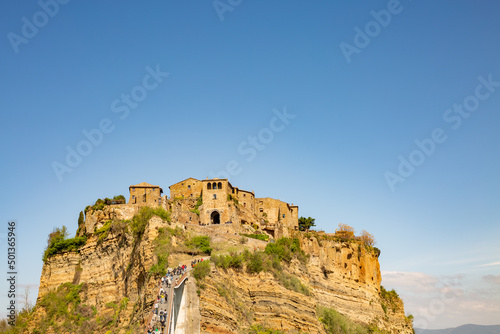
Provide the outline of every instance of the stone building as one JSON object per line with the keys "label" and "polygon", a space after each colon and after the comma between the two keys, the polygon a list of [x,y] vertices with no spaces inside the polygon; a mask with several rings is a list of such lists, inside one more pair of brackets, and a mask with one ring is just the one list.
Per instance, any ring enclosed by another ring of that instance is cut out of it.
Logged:
{"label": "stone building", "polygon": [[162,188],[145,182],[135,185],[131,185],[129,188],[130,193],[129,204],[143,205],[148,206],[157,206],[161,201],[161,195],[163,192]]}
{"label": "stone building", "polygon": [[170,191],[170,196],[172,199],[176,198],[180,199],[191,198],[197,198],[201,196],[202,186],[202,182],[196,179],[190,177],[190,178],[184,180],[174,184],[169,187]]}
{"label": "stone building", "polygon": [[200,224],[205,225],[231,223],[250,224],[257,223],[267,232],[274,236],[274,231],[279,227],[285,227],[294,229],[298,229],[298,206],[291,205],[276,199],[268,198],[256,198],[254,192],[241,189],[235,187],[226,179],[207,179],[201,181],[193,178],[189,178],[169,186],[171,199],[202,198],[203,205],[200,208]]}

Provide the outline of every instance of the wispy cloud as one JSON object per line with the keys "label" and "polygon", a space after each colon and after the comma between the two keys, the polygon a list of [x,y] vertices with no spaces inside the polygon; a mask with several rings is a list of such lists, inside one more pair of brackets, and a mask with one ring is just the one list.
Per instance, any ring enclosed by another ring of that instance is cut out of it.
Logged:
{"label": "wispy cloud", "polygon": [[495,266],[500,266],[500,261],[496,261],[496,262],[487,263],[485,264],[479,265],[480,267]]}

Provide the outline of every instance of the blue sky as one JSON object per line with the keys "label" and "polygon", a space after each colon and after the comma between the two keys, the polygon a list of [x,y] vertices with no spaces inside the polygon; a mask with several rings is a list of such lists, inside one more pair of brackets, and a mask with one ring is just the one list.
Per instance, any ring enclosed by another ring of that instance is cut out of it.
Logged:
{"label": "blue sky", "polygon": [[[299,205],[299,215],[316,217],[317,227],[331,233],[340,222],[374,234],[382,251],[380,262],[386,288],[396,288],[420,327],[439,328],[471,323],[495,324],[500,310],[500,192],[499,110],[500,100],[500,44],[498,40],[500,6],[497,2],[437,1],[341,1],[257,1],[147,2],[119,1],[19,2],[11,0],[0,3],[1,140],[3,190],[0,195],[2,233],[6,232],[7,221],[14,218],[18,223],[19,284],[31,286],[34,299],[42,267],[41,258],[49,231],[64,224],[74,234],[79,212],[98,198],[128,193],[128,185],[144,182],[161,185],[168,193],[168,186],[187,177],[204,178],[229,171],[233,185]],[[87,146],[83,132],[98,129],[103,121],[108,132],[94,137],[96,145]],[[70,166],[66,161],[67,147],[87,154]],[[453,104],[467,106],[459,112]],[[414,141],[426,144],[422,150]],[[53,165],[59,166],[59,178]],[[5,234],[0,236],[5,248]]]}

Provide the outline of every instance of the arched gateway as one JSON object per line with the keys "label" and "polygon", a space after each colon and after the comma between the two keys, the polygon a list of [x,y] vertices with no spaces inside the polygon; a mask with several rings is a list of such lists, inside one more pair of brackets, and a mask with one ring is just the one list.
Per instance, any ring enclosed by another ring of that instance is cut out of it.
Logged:
{"label": "arched gateway", "polygon": [[215,210],[211,213],[210,220],[211,224],[220,224],[220,215],[218,211],[216,210]]}

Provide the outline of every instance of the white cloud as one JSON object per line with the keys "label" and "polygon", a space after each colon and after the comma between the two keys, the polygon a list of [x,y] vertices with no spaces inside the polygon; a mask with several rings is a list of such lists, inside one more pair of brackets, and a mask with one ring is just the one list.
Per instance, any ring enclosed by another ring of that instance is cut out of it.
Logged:
{"label": "white cloud", "polygon": [[482,325],[498,324],[497,318],[500,311],[500,289],[492,289],[484,284],[485,281],[491,283],[500,284],[500,276],[486,275],[479,283],[483,282],[484,289],[470,278],[461,275],[437,276],[419,272],[406,272],[382,271],[383,285],[388,289],[395,289],[402,298],[404,302],[406,314],[413,314],[415,318],[414,325],[418,328],[425,328],[434,329],[454,327],[467,323],[484,324]]}
{"label": "white cloud", "polygon": [[500,266],[500,261],[496,261],[496,262],[487,263],[485,264],[479,265],[480,267],[491,266]]}

